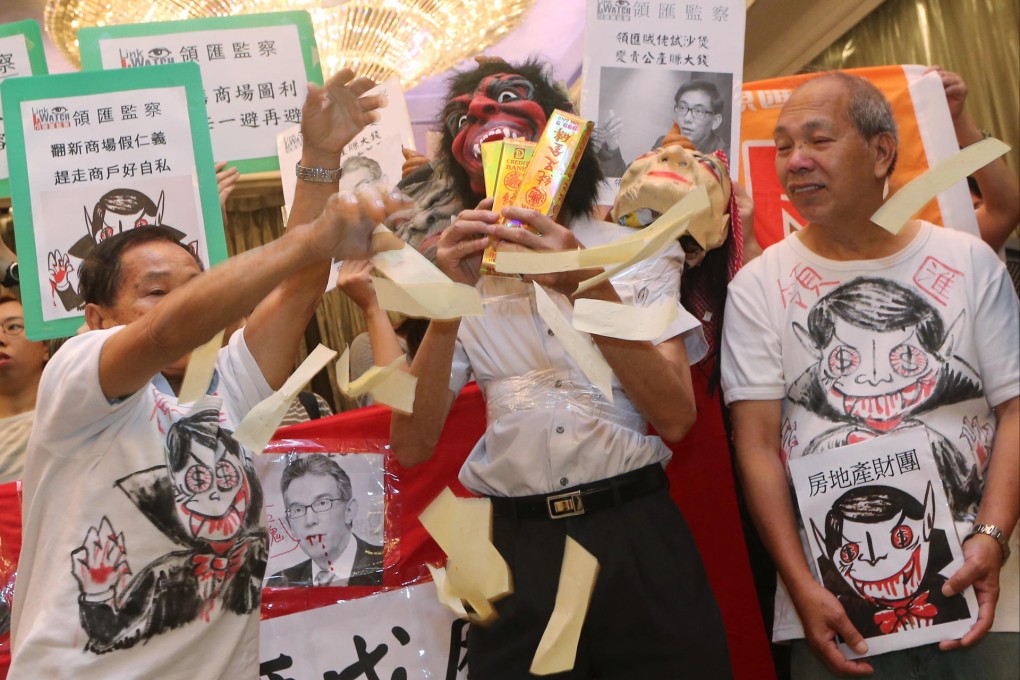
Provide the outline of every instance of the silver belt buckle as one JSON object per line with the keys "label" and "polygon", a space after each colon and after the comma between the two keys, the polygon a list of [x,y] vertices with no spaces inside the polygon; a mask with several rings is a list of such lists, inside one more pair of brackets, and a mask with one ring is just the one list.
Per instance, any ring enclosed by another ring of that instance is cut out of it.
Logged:
{"label": "silver belt buckle", "polygon": [[580,515],[585,513],[580,491],[575,491],[546,497],[548,513],[551,519],[558,519]]}

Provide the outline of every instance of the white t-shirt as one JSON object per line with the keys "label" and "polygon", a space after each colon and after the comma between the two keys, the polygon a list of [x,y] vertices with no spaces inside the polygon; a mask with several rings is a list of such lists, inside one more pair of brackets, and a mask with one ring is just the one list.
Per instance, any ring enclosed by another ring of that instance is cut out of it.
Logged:
{"label": "white t-shirt", "polygon": [[[609,478],[644,466],[668,461],[672,452],[658,436],[647,435],[647,423],[632,404],[614,375],[612,405],[596,390],[537,312],[533,285],[508,277],[482,277],[479,286],[486,314],[462,319],[453,364],[451,390],[459,391],[472,373],[486,396],[488,428],[461,469],[460,480],[467,488],[484,495],[519,496],[553,492],[564,488]],[[660,254],[638,263],[611,279],[625,305],[650,306],[668,301],[678,306],[678,318],[653,342],[658,343],[683,335],[691,364],[704,357],[707,347],[699,322],[679,304],[679,289],[684,253],[675,241]],[[570,227],[581,242],[590,248],[634,233],[631,228],[587,219],[575,221]],[[572,302],[550,289],[548,293],[566,319],[572,318]]]}
{"label": "white t-shirt", "polygon": [[12,678],[82,679],[141,678],[257,679],[260,587],[268,551],[262,492],[247,452],[230,436],[238,421],[271,391],[239,331],[219,354],[216,376],[206,398],[180,408],[161,374],[146,387],[114,404],[105,398],[99,385],[98,364],[103,343],[120,328],[90,332],[71,339],[46,366],[40,385],[35,429],[29,444],[24,483],[24,539],[15,590],[12,624]]}
{"label": "white t-shirt", "polygon": [[[969,532],[979,503],[996,424],[992,408],[1020,394],[1020,315],[1016,295],[1005,269],[991,249],[974,236],[924,223],[911,243],[891,257],[862,261],[832,261],[811,252],[794,233],[742,269],[730,285],[724,323],[722,382],[726,402],[782,399],[782,454],[785,461],[909,427],[923,427],[932,445],[961,539]],[[1016,549],[1001,574],[1002,586],[993,631],[1020,631],[1020,566]],[[802,628],[782,583],[777,592],[773,637],[776,641],[803,637]],[[1013,532],[1012,542],[1017,545],[1020,532]]]}
{"label": "white t-shirt", "polygon": [[5,418],[0,418],[0,484],[22,479],[25,453],[33,424],[34,410],[21,413]]}

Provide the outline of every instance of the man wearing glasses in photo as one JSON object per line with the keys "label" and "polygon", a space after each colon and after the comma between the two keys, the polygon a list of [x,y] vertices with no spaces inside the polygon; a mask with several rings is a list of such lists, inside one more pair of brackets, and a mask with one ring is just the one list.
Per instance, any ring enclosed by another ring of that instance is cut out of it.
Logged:
{"label": "man wearing glasses in photo", "polygon": [[281,478],[281,487],[287,526],[309,559],[267,577],[264,587],[345,585],[360,586],[382,585],[383,548],[360,539],[351,530],[358,511],[358,502],[353,497],[351,482],[346,472],[334,461],[322,454],[295,455],[285,468]]}
{"label": "man wearing glasses in photo", "polygon": [[[729,154],[728,144],[717,132],[723,121],[723,101],[716,86],[710,82],[701,80],[692,80],[681,86],[675,94],[674,120],[680,130],[695,146],[698,151],[707,154],[719,151]],[[655,145],[655,149],[662,145],[664,138],[660,136]]]}
{"label": "man wearing glasses in photo", "polygon": [[49,356],[47,343],[30,341],[25,335],[25,330],[22,305],[14,296],[0,295],[0,484],[21,479],[24,465],[24,457],[34,418],[37,392],[40,378]]}

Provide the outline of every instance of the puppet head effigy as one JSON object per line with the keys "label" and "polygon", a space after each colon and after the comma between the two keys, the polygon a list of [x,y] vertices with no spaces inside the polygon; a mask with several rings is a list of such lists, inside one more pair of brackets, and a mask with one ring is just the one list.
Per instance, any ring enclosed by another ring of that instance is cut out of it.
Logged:
{"label": "puppet head effigy", "polygon": [[[556,109],[573,112],[574,108],[565,92],[553,84],[539,63],[531,61],[515,66],[499,59],[487,59],[474,69],[452,77],[443,113],[443,137],[438,153],[440,162],[452,180],[454,189],[465,206],[472,207],[485,196],[480,144],[505,138],[521,138],[535,142],[542,132],[551,113]],[[583,154],[561,211],[565,222],[594,210],[597,197],[597,187],[603,176],[593,149],[589,146]]]}
{"label": "puppet head effigy", "polygon": [[620,224],[640,228],[648,225],[697,186],[703,186],[707,189],[710,201],[710,211],[695,216],[689,224],[688,233],[694,242],[682,237],[681,241],[688,256],[688,264],[693,266],[699,263],[706,253],[722,245],[727,237],[730,219],[731,187],[725,164],[718,156],[698,153],[689,140],[674,127],[666,136],[661,147],[639,157],[632,162],[622,177],[619,191],[611,212],[612,219]]}

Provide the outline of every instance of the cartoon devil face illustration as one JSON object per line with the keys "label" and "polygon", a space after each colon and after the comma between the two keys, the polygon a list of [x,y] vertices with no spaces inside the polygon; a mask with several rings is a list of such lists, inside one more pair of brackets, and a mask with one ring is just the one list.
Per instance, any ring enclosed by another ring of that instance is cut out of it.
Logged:
{"label": "cartoon devil face illustration", "polygon": [[846,583],[861,597],[874,602],[892,602],[911,597],[919,588],[929,561],[931,530],[934,520],[933,490],[929,483],[923,505],[904,491],[890,487],[880,486],[861,487],[847,492],[835,502],[826,517],[826,530],[824,538],[812,522],[817,541]]}
{"label": "cartoon devil face illustration", "polygon": [[227,541],[235,537],[242,528],[250,505],[251,491],[242,463],[240,446],[225,432],[217,427],[218,423],[203,422],[195,423],[193,418],[186,421],[182,420],[172,426],[168,435],[167,460],[175,494],[175,511],[193,539],[211,542]]}
{"label": "cartoon devil face illustration", "polygon": [[819,376],[826,398],[834,409],[866,424],[876,430],[887,431],[899,425],[904,415],[918,408],[932,396],[944,360],[935,353],[926,349],[918,338],[916,327],[880,331],[867,331],[836,318],[834,332],[829,342],[821,351],[821,361],[818,366]]}
{"label": "cartoon devil face illustration", "polygon": [[453,138],[451,156],[468,172],[472,191],[484,195],[484,180],[481,159],[481,143],[507,138],[522,138],[534,142],[546,125],[547,117],[541,105],[535,98],[535,86],[521,75],[510,73],[500,73],[484,77],[473,92],[451,98],[444,111],[444,121]]}

